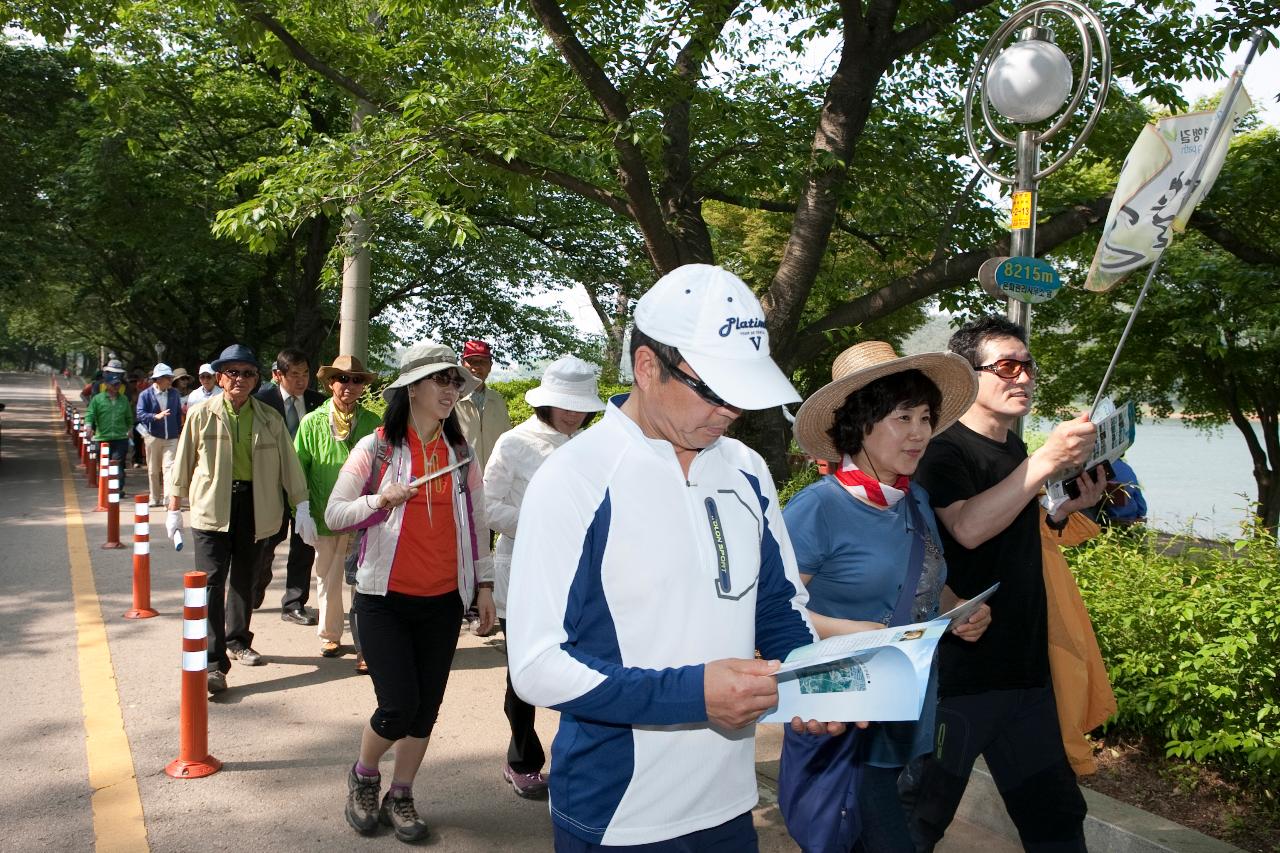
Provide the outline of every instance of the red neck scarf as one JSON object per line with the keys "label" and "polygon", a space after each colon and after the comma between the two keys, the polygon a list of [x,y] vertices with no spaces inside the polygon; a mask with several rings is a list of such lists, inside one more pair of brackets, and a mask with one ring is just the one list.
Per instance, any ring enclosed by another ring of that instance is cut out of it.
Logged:
{"label": "red neck scarf", "polygon": [[840,468],[834,475],[850,494],[878,506],[886,508],[893,506],[906,495],[910,485],[910,478],[901,475],[892,486],[881,483],[878,479],[869,476],[857,467],[850,456],[845,455]]}

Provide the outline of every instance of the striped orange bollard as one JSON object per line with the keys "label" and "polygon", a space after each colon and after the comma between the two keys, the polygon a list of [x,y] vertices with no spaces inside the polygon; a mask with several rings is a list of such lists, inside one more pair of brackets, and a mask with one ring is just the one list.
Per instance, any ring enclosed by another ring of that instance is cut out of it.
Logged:
{"label": "striped orange bollard", "polygon": [[120,473],[118,465],[112,462],[107,469],[108,482],[107,507],[107,542],[101,547],[105,549],[122,549],[126,546],[120,542]]}
{"label": "striped orange bollard", "polygon": [[150,598],[151,590],[150,574],[149,521],[150,512],[149,495],[141,494],[135,496],[134,515],[132,609],[122,614],[125,619],[144,619],[158,615],[157,611],[151,608]]}
{"label": "striped orange bollard", "polygon": [[207,576],[205,572],[193,571],[184,574],[183,640],[180,715],[180,755],[166,767],[165,772],[173,778],[198,778],[210,775],[221,768],[221,762],[208,753],[208,708],[207,675],[208,656],[207,643]]}
{"label": "striped orange bollard", "polygon": [[[101,465],[105,463],[105,453],[100,463],[99,456],[99,444],[90,441],[87,451],[89,457],[85,469],[86,486],[92,489],[98,489],[101,496],[101,484],[106,472],[101,470]],[[101,446],[105,449],[106,445]]]}
{"label": "striped orange bollard", "polygon": [[108,511],[110,485],[110,474],[109,470],[110,460],[109,443],[103,442],[96,448],[97,478],[96,483],[98,490],[98,502],[94,512],[104,512]]}

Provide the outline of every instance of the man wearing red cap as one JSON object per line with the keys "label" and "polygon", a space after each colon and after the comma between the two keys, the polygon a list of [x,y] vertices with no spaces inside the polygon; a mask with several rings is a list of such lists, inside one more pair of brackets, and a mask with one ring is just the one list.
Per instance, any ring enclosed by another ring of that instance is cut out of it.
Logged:
{"label": "man wearing red cap", "polygon": [[474,339],[466,341],[461,354],[461,362],[480,382],[479,386],[470,394],[457,403],[455,410],[465,436],[474,449],[482,471],[499,436],[512,428],[506,400],[495,390],[487,388],[485,382],[493,366],[491,346],[486,342]]}

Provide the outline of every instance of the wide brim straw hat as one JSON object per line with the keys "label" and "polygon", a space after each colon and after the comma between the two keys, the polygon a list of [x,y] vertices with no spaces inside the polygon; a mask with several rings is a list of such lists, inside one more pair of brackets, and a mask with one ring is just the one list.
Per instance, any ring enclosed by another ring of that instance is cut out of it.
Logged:
{"label": "wide brim straw hat", "polygon": [[396,388],[410,385],[432,374],[451,368],[455,369],[465,380],[459,395],[467,396],[481,384],[466,368],[459,365],[456,353],[448,346],[430,341],[426,341],[409,347],[402,355],[399,376],[383,390],[382,394],[385,400],[390,401]]}
{"label": "wide brim straw hat", "polygon": [[954,423],[972,404],[978,394],[978,377],[969,362],[959,355],[947,352],[929,353],[899,357],[890,344],[879,341],[867,341],[846,349],[836,359],[832,366],[832,381],[807,398],[797,413],[794,429],[797,442],[808,455],[820,461],[838,461],[841,456],[829,434],[837,411],[851,394],[880,378],[914,369],[923,372],[937,387],[941,396],[941,405],[933,435],[938,435]]}
{"label": "wide brim straw hat", "polygon": [[550,364],[545,370],[540,384],[525,392],[524,399],[532,407],[550,406],[573,412],[601,412],[607,407],[598,395],[596,369],[586,361],[573,356],[563,356]]}
{"label": "wide brim straw hat", "polygon": [[334,375],[346,374],[352,376],[363,376],[367,382],[372,382],[379,378],[377,374],[366,369],[361,360],[356,357],[347,355],[342,355],[335,358],[333,364],[320,367],[317,372],[317,378],[321,385],[327,385]]}

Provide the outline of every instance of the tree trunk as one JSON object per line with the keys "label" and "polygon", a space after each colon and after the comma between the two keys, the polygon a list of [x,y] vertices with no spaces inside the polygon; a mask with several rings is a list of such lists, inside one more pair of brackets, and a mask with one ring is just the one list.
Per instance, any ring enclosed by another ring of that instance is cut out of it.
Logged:
{"label": "tree trunk", "polygon": [[1258,491],[1257,518],[1258,523],[1269,533],[1274,537],[1277,533],[1278,523],[1280,523],[1280,478],[1275,471],[1268,468],[1255,466],[1254,476]]}
{"label": "tree trunk", "polygon": [[783,483],[792,476],[786,459],[793,432],[790,425],[782,414],[779,406],[770,409],[745,412],[733,426],[732,435],[762,455],[777,486]]}

